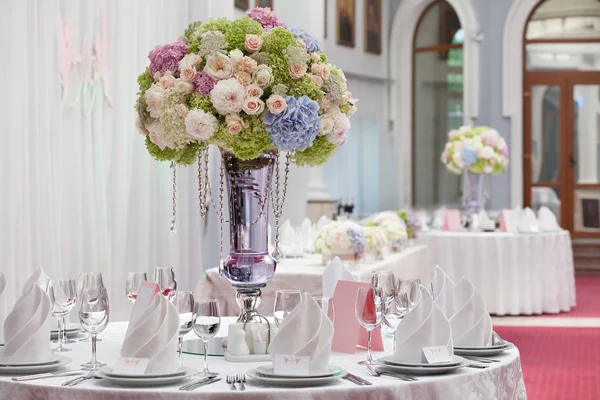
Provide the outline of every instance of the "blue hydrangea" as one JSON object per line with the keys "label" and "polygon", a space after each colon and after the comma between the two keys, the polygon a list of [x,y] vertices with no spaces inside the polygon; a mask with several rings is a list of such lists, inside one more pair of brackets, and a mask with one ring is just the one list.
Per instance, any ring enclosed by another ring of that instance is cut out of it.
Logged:
{"label": "blue hydrangea", "polygon": [[352,241],[355,253],[359,256],[363,254],[366,248],[366,239],[362,231],[352,227],[349,227],[347,233],[351,241]]}
{"label": "blue hydrangea", "polygon": [[284,111],[277,115],[273,114],[268,111],[264,113],[263,120],[266,130],[274,145],[280,150],[295,150],[302,151],[311,146],[317,135],[321,129],[321,123],[318,115],[319,107],[318,103],[305,95],[297,99],[292,96],[286,96],[287,107]]}
{"label": "blue hydrangea", "polygon": [[461,151],[460,155],[465,165],[469,166],[473,164],[478,160],[477,151],[475,147],[471,146],[465,146]]}
{"label": "blue hydrangea", "polygon": [[295,38],[303,40],[306,45],[307,52],[311,53],[316,52],[322,50],[319,42],[316,38],[305,31],[298,26],[288,25],[288,28],[294,36]]}

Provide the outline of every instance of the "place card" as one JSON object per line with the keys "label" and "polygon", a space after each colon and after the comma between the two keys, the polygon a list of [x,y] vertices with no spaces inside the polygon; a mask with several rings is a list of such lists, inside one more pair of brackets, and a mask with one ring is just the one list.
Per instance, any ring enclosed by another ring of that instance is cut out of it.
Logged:
{"label": "place card", "polygon": [[458,209],[445,210],[443,223],[442,230],[447,231],[461,231],[463,230],[460,213]]}
{"label": "place card", "polygon": [[303,375],[305,376],[309,374],[310,357],[306,356],[284,355],[277,354],[273,356],[273,367],[275,374],[282,375]]}
{"label": "place card", "polygon": [[151,359],[144,358],[120,357],[118,360],[114,367],[113,366],[112,372],[118,374],[132,374],[139,375],[144,374],[149,363]]}
{"label": "place card", "polygon": [[514,211],[506,209],[502,210],[500,222],[500,231],[504,232],[513,233],[517,233],[517,228],[515,222],[515,218]]}
{"label": "place card", "polygon": [[142,316],[152,302],[156,294],[160,292],[158,284],[151,282],[144,281],[141,284],[139,289],[137,298],[130,318],[126,335],[128,337],[133,326],[135,326],[135,322],[138,318]]}
{"label": "place card", "polygon": [[435,346],[433,347],[423,347],[422,351],[426,361],[430,364],[443,363],[450,363],[452,360],[452,355],[450,355],[446,346]]}

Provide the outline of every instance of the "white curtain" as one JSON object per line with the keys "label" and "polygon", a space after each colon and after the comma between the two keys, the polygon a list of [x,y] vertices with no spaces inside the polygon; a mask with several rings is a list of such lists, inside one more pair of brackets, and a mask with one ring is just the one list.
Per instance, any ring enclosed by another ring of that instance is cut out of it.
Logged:
{"label": "white curtain", "polygon": [[[146,68],[148,51],[154,46],[176,40],[192,20],[199,19],[198,6],[187,0],[111,0],[107,1],[51,0],[2,0],[0,4],[0,77],[3,94],[0,98],[0,112],[2,147],[0,175],[0,269],[7,277],[9,308],[14,303],[27,277],[41,264],[52,278],[77,278],[81,271],[99,271],[103,273],[112,305],[111,320],[127,319],[131,309],[125,297],[125,278],[129,271],[151,271],[157,265],[174,266],[181,290],[192,290],[202,273],[201,234],[202,226],[196,204],[195,168],[178,168],[178,197],[177,236],[169,232],[171,213],[171,172],[168,164],[155,162],[146,152],[143,138],[135,129],[136,77]],[[64,93],[60,75],[71,58],[74,62],[68,75],[68,85]],[[104,31],[106,58],[93,47],[98,39],[98,49],[102,49]],[[67,51],[61,52],[64,34],[67,38]],[[65,33],[65,24],[72,24],[73,34]]]}

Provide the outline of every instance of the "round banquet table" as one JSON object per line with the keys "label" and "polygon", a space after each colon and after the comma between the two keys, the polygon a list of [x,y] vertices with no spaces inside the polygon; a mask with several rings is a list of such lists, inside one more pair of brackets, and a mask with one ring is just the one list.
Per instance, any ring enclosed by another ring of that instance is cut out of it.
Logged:
{"label": "round banquet table", "polygon": [[[447,375],[421,377],[415,382],[408,382],[386,377],[370,377],[356,361],[366,358],[366,351],[360,350],[355,354],[332,353],[330,362],[372,382],[373,386],[358,386],[342,378],[328,385],[300,389],[264,386],[247,379],[245,391],[231,391],[224,379],[191,392],[179,391],[179,387],[194,380],[193,376],[172,386],[141,388],[131,388],[115,386],[101,379],[88,380],[74,387],[62,387],[61,383],[74,377],[54,378],[23,382],[14,382],[9,377],[0,375],[0,399],[73,400],[103,400],[138,399],[142,400],[199,399],[218,400],[222,399],[291,400],[321,399],[334,400],[375,399],[432,400],[487,399],[516,400],[527,399],[521,368],[519,351],[514,348],[496,357],[502,362],[492,364],[486,369],[464,368]],[[126,328],[126,322],[111,323],[102,335],[103,341],[98,343],[98,360],[111,365],[118,359]],[[219,373],[222,379],[227,374],[239,374],[262,363],[229,363],[222,357],[209,357],[210,370]],[[81,363],[90,360],[90,343],[77,342],[69,345],[73,350],[67,354],[74,362],[58,371],[76,370]],[[183,360],[185,365],[198,369],[202,368],[202,356],[184,354]],[[226,330],[226,323],[234,322],[235,318],[225,318],[218,336],[222,336]],[[391,349],[393,344],[390,337],[384,337],[385,349]],[[384,353],[374,353],[375,358]]]}
{"label": "round banquet table", "polygon": [[428,246],[432,263],[439,265],[455,283],[463,276],[467,277],[483,295],[489,313],[499,315],[521,315],[567,312],[576,304],[575,293],[574,268],[570,234],[566,231],[529,234],[514,234],[503,232],[450,232],[434,231],[420,233],[418,243]]}
{"label": "round banquet table", "polygon": [[[300,289],[314,296],[322,296],[322,276],[326,267],[322,265],[322,257],[318,255],[312,255],[299,258],[293,258],[285,259],[278,263],[275,274],[262,291],[262,299],[258,311],[265,315],[272,315],[274,300],[276,291],[284,289]],[[433,277],[433,265],[429,259],[429,254],[426,246],[414,244],[398,253],[392,253],[382,260],[371,263],[361,263],[358,269],[352,272],[358,281],[370,282],[373,271],[388,270],[393,271],[397,278],[420,279],[424,282],[429,282]],[[236,303],[235,290],[226,278],[219,276],[218,268],[212,268],[205,271],[198,284],[194,293],[198,298],[213,298],[218,300],[222,315],[239,315],[239,308]]]}

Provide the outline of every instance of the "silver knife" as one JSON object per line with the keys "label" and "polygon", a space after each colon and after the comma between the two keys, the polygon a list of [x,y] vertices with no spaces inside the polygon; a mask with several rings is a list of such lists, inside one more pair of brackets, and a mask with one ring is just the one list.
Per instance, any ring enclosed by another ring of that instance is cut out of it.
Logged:
{"label": "silver knife", "polygon": [[218,376],[216,375],[210,375],[212,376],[205,377],[191,383],[186,384],[180,387],[179,390],[185,390],[189,387],[209,381],[216,378]]}
{"label": "silver knife", "polygon": [[371,385],[373,384],[369,381],[365,379],[350,373],[347,373],[347,375],[351,377],[365,385]]}
{"label": "silver knife", "polygon": [[349,375],[351,374],[347,374],[343,376],[342,375],[342,380],[343,379],[347,380],[355,384],[360,386],[364,386],[365,384],[357,380],[351,376]]}
{"label": "silver knife", "polygon": [[71,372],[57,373],[55,374],[51,373],[47,373],[32,375],[22,376],[16,377],[12,377],[12,380],[17,382],[48,378],[61,377],[71,376],[84,374],[84,371],[69,371]]}
{"label": "silver knife", "polygon": [[199,383],[197,383],[183,390],[188,391],[192,391],[202,386],[203,386],[218,382],[219,381],[223,379],[221,378],[210,378],[209,380],[203,381]]}

